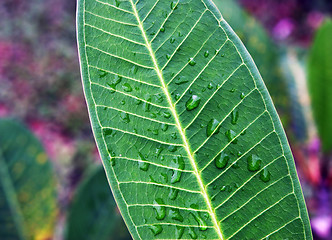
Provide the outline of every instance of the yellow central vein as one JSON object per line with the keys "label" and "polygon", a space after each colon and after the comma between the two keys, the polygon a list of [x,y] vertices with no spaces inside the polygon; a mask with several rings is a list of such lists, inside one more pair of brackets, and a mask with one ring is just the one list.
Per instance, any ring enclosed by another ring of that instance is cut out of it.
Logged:
{"label": "yellow central vein", "polygon": [[174,118],[176,122],[176,125],[184,143],[184,147],[188,155],[196,177],[199,184],[200,189],[205,201],[208,208],[208,211],[212,219],[214,226],[214,228],[219,236],[220,240],[224,239],[222,235],[221,230],[218,224],[217,218],[212,206],[210,199],[206,191],[196,164],[193,154],[191,150],[186,136],[185,131],[182,127],[177,113],[166,85],[163,76],[162,72],[159,67],[154,53],[152,49],[151,44],[148,39],[145,32],[141,21],[138,14],[135,4],[130,0],[134,14],[136,18],[147,48],[149,52],[154,65],[155,71],[156,71],[162,85],[162,88],[169,104],[170,105],[170,109]]}

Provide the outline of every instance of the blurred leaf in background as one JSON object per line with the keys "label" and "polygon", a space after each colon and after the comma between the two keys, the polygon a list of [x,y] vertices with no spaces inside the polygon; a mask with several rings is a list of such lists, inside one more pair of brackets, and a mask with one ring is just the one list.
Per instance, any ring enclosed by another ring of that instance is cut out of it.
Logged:
{"label": "blurred leaf in background", "polygon": [[57,213],[56,200],[56,187],[55,178],[52,167],[45,152],[40,143],[32,133],[20,124],[10,119],[0,119],[0,239],[33,239],[40,240],[52,238]]}
{"label": "blurred leaf in background", "polygon": [[113,197],[107,181],[106,175],[102,166],[100,166],[92,169],[83,181],[79,186],[69,209],[65,240],[130,240],[131,237],[124,223]]}

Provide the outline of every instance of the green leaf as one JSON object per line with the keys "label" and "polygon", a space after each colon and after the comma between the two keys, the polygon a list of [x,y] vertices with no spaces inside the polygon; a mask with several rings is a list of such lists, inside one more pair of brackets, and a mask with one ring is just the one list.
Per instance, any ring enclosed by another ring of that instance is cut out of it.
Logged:
{"label": "green leaf", "polygon": [[322,143],[323,152],[331,152],[332,150],[332,110],[332,47],[331,43],[332,31],[332,22],[329,18],[319,29],[316,34],[309,58],[308,71],[309,69],[309,90],[311,97],[313,112],[317,126],[319,135]]}
{"label": "green leaf", "polygon": [[103,240],[120,240],[131,239],[129,234],[117,209],[117,207],[108,185],[104,170],[101,166],[91,170],[85,179],[79,186],[69,210],[66,231],[66,235],[65,239],[72,240],[96,240],[94,239]]}
{"label": "green leaf", "polygon": [[122,1],[80,0],[78,6],[78,38],[83,84],[94,134],[112,190],[123,217],[134,239],[264,239],[312,239],[306,208],[295,169],[294,162],[284,132],[265,86],[248,52],[229,26],[223,19],[215,6],[209,0],[175,1]]}
{"label": "green leaf", "polygon": [[39,141],[24,127],[20,124],[10,119],[0,119],[0,213],[0,233],[1,239],[48,239],[52,237],[57,212],[56,205],[55,179],[52,167]]}

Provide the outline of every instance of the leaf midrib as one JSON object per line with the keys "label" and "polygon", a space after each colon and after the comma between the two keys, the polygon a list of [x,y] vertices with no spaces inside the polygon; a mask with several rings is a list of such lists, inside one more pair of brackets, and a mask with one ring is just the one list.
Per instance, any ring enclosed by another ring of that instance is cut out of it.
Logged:
{"label": "leaf midrib", "polygon": [[162,72],[158,65],[157,60],[151,46],[151,44],[148,39],[144,30],[142,22],[139,17],[136,7],[132,0],[130,0],[131,5],[138,23],[142,35],[144,39],[146,48],[148,49],[149,53],[154,65],[154,69],[156,72],[161,83],[163,91],[167,99],[168,104],[169,102],[171,112],[175,120],[177,128],[180,134],[186,151],[189,159],[194,170],[195,175],[206,204],[208,208],[209,215],[211,216],[215,229],[220,239],[222,240],[224,239],[221,232],[215,212],[213,211],[211,202],[206,190],[205,189],[204,185],[199,172],[198,171],[196,162],[192,152],[188,143],[187,137],[186,137],[184,128],[182,128],[180,120],[170,95],[168,91],[167,86],[165,83]]}

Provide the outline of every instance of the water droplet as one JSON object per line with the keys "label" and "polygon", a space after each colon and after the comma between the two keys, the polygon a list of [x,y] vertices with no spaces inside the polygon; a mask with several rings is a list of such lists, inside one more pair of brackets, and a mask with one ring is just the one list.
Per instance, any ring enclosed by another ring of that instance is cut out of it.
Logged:
{"label": "water droplet", "polygon": [[112,129],[110,129],[104,128],[103,131],[104,136],[107,136],[112,134]]}
{"label": "water droplet", "polygon": [[195,62],[194,58],[190,58],[188,61],[189,65],[192,66],[196,65],[196,60]]}
{"label": "water droplet", "polygon": [[138,132],[137,129],[134,128],[133,131],[133,133],[137,133]]}
{"label": "water droplet", "polygon": [[165,205],[164,201],[160,198],[158,198],[154,200],[153,205],[154,203],[154,205],[153,209],[154,208],[156,212],[156,219],[159,220],[163,220],[166,216],[166,207],[162,205]]}
{"label": "water droplet", "polygon": [[153,129],[152,132],[154,135],[158,135],[159,133],[158,129]]}
{"label": "water droplet", "polygon": [[125,105],[125,101],[123,99],[120,103],[121,105]]}
{"label": "water droplet", "polygon": [[175,94],[174,98],[176,99],[174,100],[179,100],[181,96],[178,92],[177,94]]}
{"label": "water droplet", "polygon": [[168,148],[169,151],[171,152],[175,152],[177,150],[177,146],[173,145],[170,145]]}
{"label": "water droplet", "polygon": [[185,105],[187,110],[190,111],[198,107],[201,101],[201,98],[196,95],[192,95],[188,100]]}
{"label": "water droplet", "polygon": [[183,222],[184,219],[182,215],[180,214],[179,209],[172,208],[174,209],[170,209],[169,212],[169,216],[174,220],[176,220],[180,222]]}
{"label": "water droplet", "polygon": [[142,103],[142,101],[138,99],[135,99],[135,104],[138,105]]}
{"label": "water droplet", "polygon": [[208,124],[207,126],[207,130],[206,133],[208,137],[212,135],[212,134],[216,134],[219,133],[219,128],[218,126],[220,122],[219,121],[215,119],[211,119]]}
{"label": "water droplet", "polygon": [[170,59],[171,55],[170,54],[166,54],[166,58],[167,60]]}
{"label": "water droplet", "polygon": [[164,26],[160,28],[160,32],[165,32],[165,30]]}
{"label": "water droplet", "polygon": [[161,183],[162,183],[166,184],[168,181],[168,175],[165,173],[160,173],[162,179]]}
{"label": "water droplet", "polygon": [[209,51],[207,49],[204,53],[204,57],[207,58],[209,55]]}
{"label": "water droplet", "polygon": [[104,78],[108,73],[107,72],[103,70],[99,70],[99,74],[98,72],[99,76],[99,78]]}
{"label": "water droplet", "polygon": [[175,233],[176,239],[181,239],[184,233],[184,227],[180,226],[176,226],[176,230]]}
{"label": "water droplet", "polygon": [[229,131],[226,131],[225,135],[228,139],[228,143],[229,142],[233,141],[233,143],[237,143],[237,139],[233,139],[236,137],[236,133],[232,130],[227,130]]}
{"label": "water droplet", "polygon": [[175,41],[175,38],[173,36],[170,40],[170,42],[172,45]]}
{"label": "water droplet", "polygon": [[216,49],[215,51],[215,55],[218,55],[220,50]]}
{"label": "water droplet", "polygon": [[193,227],[189,227],[189,231],[188,232],[191,238],[193,239],[197,239],[197,235],[196,232],[195,232]]}
{"label": "water droplet", "polygon": [[214,185],[213,188],[213,190],[216,190],[217,189],[217,185]]}
{"label": "water droplet", "polygon": [[116,7],[119,7],[121,2],[120,0],[115,0]]}
{"label": "water droplet", "polygon": [[207,88],[211,90],[212,88],[213,90],[213,84],[211,83],[209,83],[207,87]]}
{"label": "water droplet", "polygon": [[174,132],[171,134],[171,138],[176,139],[177,139],[177,135],[176,132]]}
{"label": "water droplet", "polygon": [[162,131],[165,131],[163,132],[167,131],[168,127],[168,125],[164,123],[162,123],[161,126]]}
{"label": "water droplet", "polygon": [[238,111],[235,109],[231,114],[231,123],[234,125],[237,123],[239,115]]}
{"label": "water droplet", "polygon": [[154,236],[156,236],[162,232],[163,230],[163,229],[161,225],[154,225],[150,226],[151,231],[153,232]]}
{"label": "water droplet", "polygon": [[173,164],[174,168],[181,169],[179,170],[174,170],[173,169],[173,174],[171,178],[171,182],[172,184],[180,181],[181,175],[182,172],[180,171],[181,170],[183,170],[185,166],[185,163],[182,156],[177,156],[177,157],[173,159]]}
{"label": "water droplet", "polygon": [[184,35],[180,32],[178,32],[178,36],[181,37]]}
{"label": "water droplet", "polygon": [[264,182],[268,182],[270,180],[271,176],[270,172],[265,168],[264,167],[260,174],[260,179]]}
{"label": "water droplet", "polygon": [[175,84],[180,85],[188,82],[188,80],[184,79],[179,77],[179,79],[178,77],[175,81]]}
{"label": "water droplet", "polygon": [[189,93],[192,94],[193,90],[191,89],[189,89]]}
{"label": "water droplet", "polygon": [[134,74],[136,74],[138,70],[138,65],[137,67],[136,65],[132,67],[131,72]]}
{"label": "water droplet", "polygon": [[240,135],[245,135],[246,134],[246,130],[243,131],[243,133],[242,131]]}
{"label": "water droplet", "polygon": [[233,93],[237,90],[234,88],[233,88],[229,91],[232,93]]}
{"label": "water droplet", "polygon": [[237,169],[241,166],[239,166],[239,161],[237,161],[232,164],[232,168]]}
{"label": "water droplet", "polygon": [[158,158],[163,150],[165,150],[161,147],[157,147],[155,152],[156,154],[157,159]]}
{"label": "water droplet", "polygon": [[170,8],[173,10],[177,9],[177,1],[172,1],[170,5]]}
{"label": "water droplet", "polygon": [[261,159],[256,155],[252,154],[252,155],[248,157],[247,162],[248,162],[247,167],[248,165],[248,170],[254,172],[254,171],[258,171],[260,168],[261,163]]}
{"label": "water droplet", "polygon": [[147,171],[149,168],[150,164],[147,162],[145,162],[146,160],[143,154],[139,152],[138,151],[139,158],[143,161],[139,161],[138,164],[139,168],[144,171]]}
{"label": "water droplet", "polygon": [[111,164],[111,166],[115,166],[116,162],[115,163],[115,158],[111,158],[110,160]]}
{"label": "water droplet", "polygon": [[243,99],[245,98],[245,94],[243,92],[240,94],[240,98]]}
{"label": "water droplet", "polygon": [[120,115],[121,120],[125,123],[129,123],[130,121],[129,114],[127,113],[122,112]]}
{"label": "water droplet", "polygon": [[227,190],[227,186],[222,186],[220,189],[221,192],[223,192]]}
{"label": "water droplet", "polygon": [[146,112],[150,112],[151,105],[147,102],[143,102],[143,106],[142,104],[143,108],[143,110]]}
{"label": "water droplet", "polygon": [[171,117],[171,113],[167,112],[163,112],[163,116],[168,119],[169,118]]}
{"label": "water droplet", "polygon": [[219,154],[215,159],[215,164],[217,168],[221,169],[225,168],[230,158],[229,157],[226,153],[223,152]]}
{"label": "water droplet", "polygon": [[207,226],[205,225],[207,225],[205,221],[202,217],[201,218],[198,212],[196,213],[198,214],[195,214],[191,213],[197,222],[200,228],[200,230],[204,231],[207,230]]}
{"label": "water droplet", "polygon": [[171,200],[175,200],[177,198],[179,191],[179,189],[177,189],[171,188],[170,191],[169,195],[168,195]]}
{"label": "water droplet", "polygon": [[122,87],[123,90],[127,92],[132,92],[133,89],[132,88],[129,83],[124,83]]}

